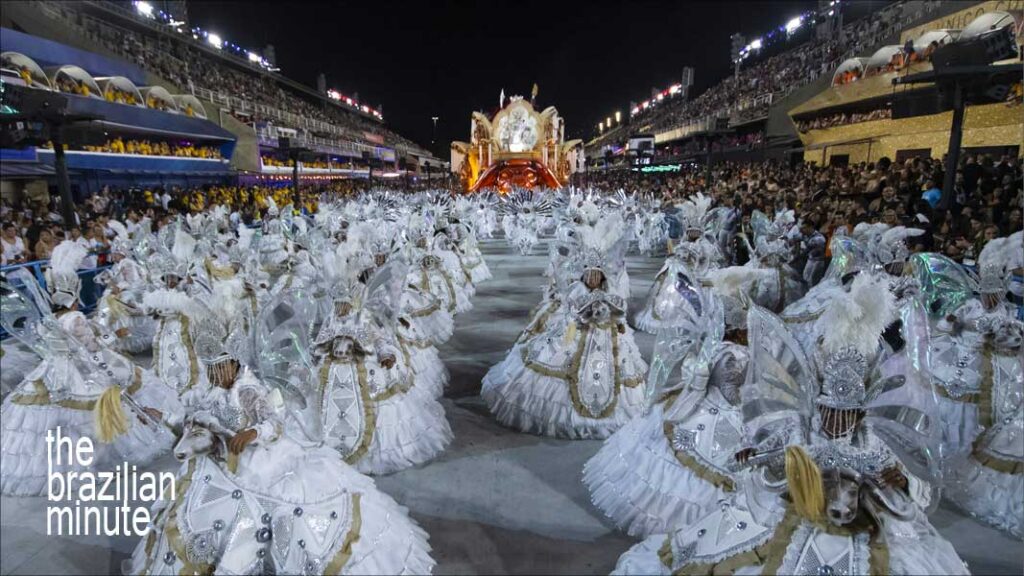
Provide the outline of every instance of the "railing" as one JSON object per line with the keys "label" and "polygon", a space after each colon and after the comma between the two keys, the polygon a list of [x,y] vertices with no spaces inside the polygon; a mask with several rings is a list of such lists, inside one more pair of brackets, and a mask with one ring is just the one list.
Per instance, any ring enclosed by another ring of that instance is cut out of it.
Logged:
{"label": "railing", "polygon": [[[96,276],[105,270],[109,269],[111,265],[106,264],[93,268],[77,270],[78,275],[82,280],[80,294],[80,305],[79,310],[87,314],[95,309],[103,293],[105,287],[95,281]],[[49,267],[49,259],[28,262],[4,266],[0,267],[0,274],[6,276],[11,272],[21,269],[28,269],[45,292],[47,284],[44,269]],[[10,335],[0,327],[0,340],[5,339]],[[99,253],[94,256],[104,256],[108,253]]]}

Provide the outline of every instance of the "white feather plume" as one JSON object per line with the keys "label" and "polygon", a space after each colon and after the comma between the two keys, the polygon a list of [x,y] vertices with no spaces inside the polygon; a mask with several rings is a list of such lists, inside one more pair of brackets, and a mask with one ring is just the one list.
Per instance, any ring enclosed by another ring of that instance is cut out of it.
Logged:
{"label": "white feather plume", "polygon": [[175,259],[180,262],[190,262],[195,252],[196,240],[187,232],[180,227],[176,230],[173,247],[171,251]]}
{"label": "white feather plume", "polygon": [[74,275],[79,268],[83,260],[88,254],[87,250],[81,245],[71,240],[65,240],[56,246],[52,252],[50,262],[50,267],[53,273],[61,275]]}
{"label": "white feather plume", "polygon": [[114,231],[115,235],[118,239],[125,240],[129,240],[129,233],[125,225],[118,221],[114,220],[109,220],[107,225]]}
{"label": "white feather plume", "polygon": [[896,226],[882,232],[880,236],[880,241],[882,245],[891,245],[892,243],[904,240],[909,237],[918,236],[923,234],[923,230],[912,228],[908,228],[904,226]]}
{"label": "white feather plume", "polygon": [[150,312],[158,312],[162,314],[167,315],[178,313],[189,315],[194,314],[194,306],[191,298],[185,293],[176,290],[164,289],[160,289],[149,293],[144,296],[142,304],[144,309]]}
{"label": "white feather plume", "polygon": [[1010,270],[1021,267],[1024,263],[1024,246],[1022,246],[1022,238],[1024,238],[1024,231],[1018,231],[1010,236],[991,240],[984,247],[978,257],[978,263],[979,267],[993,266]]}
{"label": "white feather plume", "polygon": [[246,250],[250,248],[256,231],[255,229],[244,226],[240,226],[238,230],[238,245],[241,249]]}
{"label": "white feather plume", "polygon": [[847,347],[852,347],[867,357],[873,355],[877,349],[880,337],[885,329],[895,318],[895,298],[884,279],[872,277],[868,274],[860,274],[854,280],[848,291],[837,290],[826,309],[824,310],[817,323],[823,339],[823,346],[826,352],[834,352]]}
{"label": "white feather plume", "polygon": [[722,296],[738,298],[741,293],[746,293],[755,282],[770,278],[772,270],[742,266],[732,266],[711,270],[706,274],[705,279],[711,282],[716,292]]}
{"label": "white feather plume", "polygon": [[621,238],[624,231],[624,223],[621,216],[618,212],[612,212],[599,217],[594,225],[582,225],[578,227],[578,232],[581,242],[588,248],[607,253]]}

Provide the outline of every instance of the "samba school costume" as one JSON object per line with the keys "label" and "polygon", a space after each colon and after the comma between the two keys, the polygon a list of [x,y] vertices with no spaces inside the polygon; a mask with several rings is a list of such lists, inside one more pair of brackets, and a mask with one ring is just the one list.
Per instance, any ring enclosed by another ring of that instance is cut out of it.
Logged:
{"label": "samba school costume", "polygon": [[[297,328],[290,325],[274,326],[266,315],[260,322],[271,334],[262,340],[286,343],[277,350],[263,350],[264,355],[310,351],[275,363],[296,374],[280,376],[279,381],[287,381],[296,392],[294,417],[289,423],[296,435],[313,442],[322,442],[336,449],[349,464],[366,473],[385,474],[421,464],[437,456],[451,440],[451,431],[433,385],[420,378],[396,333],[401,289],[407,274],[405,263],[398,257],[376,268],[360,235],[354,227],[346,240],[324,258],[323,281],[333,304],[333,316],[326,320],[311,343],[305,339],[312,322],[296,317]],[[303,293],[281,293],[280,298],[290,298],[288,308],[300,311]],[[291,344],[274,336],[279,330],[294,334],[297,341]],[[275,300],[268,308],[268,316],[282,303]]]}
{"label": "samba school costume", "polygon": [[572,271],[565,278],[572,278],[564,298],[539,331],[514,345],[504,361],[496,365],[485,375],[481,395],[501,423],[521,431],[570,438],[605,438],[643,410],[642,384],[647,367],[625,322],[626,300],[616,292],[615,280],[624,264],[623,253],[629,241],[620,215],[614,211],[601,214],[598,210],[575,227],[579,245],[571,260]]}
{"label": "samba school costume", "polygon": [[241,321],[220,309],[218,314],[205,318],[198,330],[197,347],[209,377],[185,393],[185,411],[167,418],[184,429],[174,453],[183,463],[177,478],[174,500],[156,502],[151,532],[139,542],[131,559],[125,562],[125,573],[167,575],[195,572],[225,574],[428,574],[433,566],[426,534],[407,515],[406,510],[375,488],[373,481],[344,463],[337,452],[326,446],[305,444],[288,435],[280,392],[268,388],[244,362],[253,360]]}
{"label": "samba school costume", "polygon": [[[111,245],[110,254],[113,265],[96,277],[96,281],[107,286],[97,305],[96,321],[107,331],[117,336],[113,348],[125,354],[136,354],[148,351],[151,347],[158,323],[142,309],[142,299],[148,287],[147,273],[134,256],[132,240],[123,224],[110,220],[109,225],[116,233]],[[148,223],[137,232],[138,239],[135,244],[144,246],[145,238],[149,236]]]}
{"label": "samba school costume", "polygon": [[[46,435],[60,427],[62,435],[75,443],[82,437],[92,438],[96,456],[89,468],[103,470],[124,462],[145,465],[169,450],[174,438],[154,415],[159,411],[173,410],[176,403],[176,392],[111,348],[115,336],[101,330],[77,310],[80,282],[77,270],[86,254],[85,249],[71,241],[64,241],[54,249],[47,280],[48,298],[43,292],[32,275],[24,270],[9,275],[4,287],[2,318],[4,329],[38,354],[42,361],[4,401],[0,413],[3,429],[0,445],[0,490],[4,495],[36,496],[46,493],[49,456]],[[83,468],[78,464],[53,462],[53,472],[64,473]],[[51,311],[51,306],[60,308],[56,314]]]}
{"label": "samba school costume", "polygon": [[[648,409],[614,433],[585,465],[583,477],[595,504],[622,529],[633,536],[644,537],[683,525],[700,517],[719,501],[735,491],[737,483],[729,464],[742,436],[742,417],[739,411],[740,388],[746,375],[747,353],[745,348],[722,340],[725,327],[722,305],[710,288],[701,287],[698,278],[680,269],[676,290],[687,293],[671,327],[665,326],[657,339],[647,383]],[[668,378],[679,367],[678,379],[670,384]]]}
{"label": "samba school costume", "polygon": [[1024,266],[1021,232],[1009,237],[991,240],[978,257],[980,282],[976,283],[956,264],[936,254],[922,254],[914,256],[913,267],[936,317],[931,338],[931,364],[932,380],[938,393],[940,414],[944,425],[944,455],[947,459],[945,499],[981,521],[1006,531],[1016,538],[1024,536],[1024,371],[1021,365],[1021,343],[1024,336],[1024,326],[1015,316],[1016,308],[1005,299],[1011,274]]}
{"label": "samba school costume", "polygon": [[650,289],[644,306],[634,319],[637,328],[648,333],[657,334],[663,326],[672,326],[676,311],[688,307],[684,299],[688,293],[676,288],[680,277],[694,275],[701,279],[720,264],[721,256],[716,245],[710,238],[714,237],[713,227],[716,221],[710,212],[711,198],[698,194],[694,198],[686,200],[681,208],[681,220],[684,230],[684,235],[655,277],[654,283]]}
{"label": "samba school costume", "polygon": [[908,316],[921,310],[906,310],[901,318],[906,346],[897,351],[880,338],[896,317],[895,298],[884,288],[885,280],[861,275],[821,314],[813,347],[804,350],[776,315],[756,306],[749,311],[750,363],[742,395],[750,448],[736,454],[741,490],[704,516],[665,535],[654,535],[621,556],[615,574],[728,573],[743,574],[967,574],[966,568],[949,543],[930,524],[924,511],[932,502],[930,481],[938,463],[931,459],[939,439],[939,423],[930,417],[935,405],[924,374],[914,369],[926,354],[927,330],[919,331],[920,322]]}

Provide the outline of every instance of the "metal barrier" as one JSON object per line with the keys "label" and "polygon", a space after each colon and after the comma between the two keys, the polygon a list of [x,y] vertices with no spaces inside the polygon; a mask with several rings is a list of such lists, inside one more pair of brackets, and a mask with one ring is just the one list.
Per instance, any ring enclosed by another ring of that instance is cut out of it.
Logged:
{"label": "metal barrier", "polygon": [[[95,268],[81,269],[77,271],[78,276],[82,279],[79,310],[86,314],[92,312],[96,307],[105,287],[95,281],[96,276],[103,271],[111,267],[109,263]],[[5,276],[10,272],[20,269],[29,269],[40,285],[45,291],[47,282],[44,271],[49,265],[50,260],[39,260],[0,267],[0,274]],[[0,340],[6,339],[9,335],[0,327]],[[94,254],[96,256],[107,255],[105,252]]]}

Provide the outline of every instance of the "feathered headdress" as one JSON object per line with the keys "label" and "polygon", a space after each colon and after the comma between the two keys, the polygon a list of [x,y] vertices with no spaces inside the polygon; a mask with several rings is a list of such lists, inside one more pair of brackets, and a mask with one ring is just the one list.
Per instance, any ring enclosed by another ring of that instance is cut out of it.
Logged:
{"label": "feathered headdress", "polygon": [[875,353],[882,333],[895,318],[895,298],[884,280],[868,274],[860,274],[854,280],[848,290],[837,291],[823,312],[818,321],[822,338],[822,345],[825,353],[833,353],[845,348],[852,348],[867,358]]}
{"label": "feathered headdress", "polygon": [[698,193],[683,203],[681,207],[681,220],[686,230],[703,230],[705,218],[710,208],[713,201],[711,197]]}
{"label": "feathered headdress", "polygon": [[68,308],[78,299],[81,280],[77,272],[88,252],[83,246],[73,241],[65,240],[55,247],[51,255],[50,268],[47,272],[47,288],[50,293],[52,302],[57,305]]}
{"label": "feathered headdress", "polygon": [[1024,231],[1018,231],[1010,236],[991,240],[984,247],[978,257],[979,283],[979,291],[983,293],[1004,294],[1007,290],[1007,281],[1012,271],[1018,268],[1024,267]]}
{"label": "feathered headdress", "polygon": [[108,221],[109,228],[113,231],[115,235],[111,243],[111,252],[116,254],[127,255],[132,249],[132,245],[129,232],[125,226],[120,222],[115,220]]}

